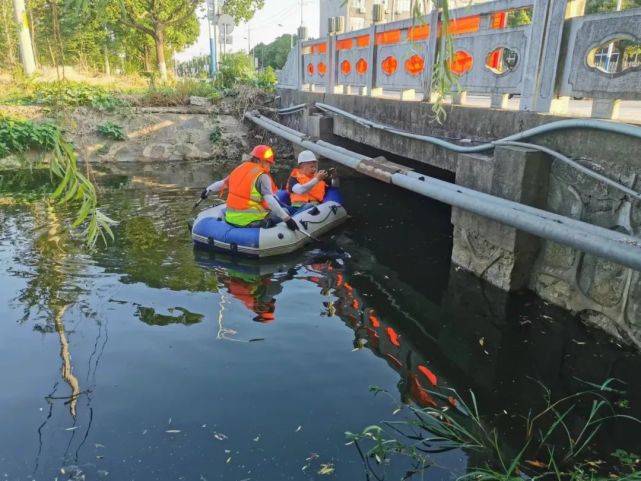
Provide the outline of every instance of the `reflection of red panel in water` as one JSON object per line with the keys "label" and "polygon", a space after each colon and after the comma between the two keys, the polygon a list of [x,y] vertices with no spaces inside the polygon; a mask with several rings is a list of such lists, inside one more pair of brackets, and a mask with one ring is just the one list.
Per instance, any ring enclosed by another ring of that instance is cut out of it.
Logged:
{"label": "reflection of red panel in water", "polygon": [[408,379],[410,390],[412,397],[421,407],[437,407],[437,403],[428,392],[423,389],[415,375],[409,373]]}
{"label": "reflection of red panel in water", "polygon": [[400,343],[398,334],[396,332],[393,328],[389,327],[386,330],[386,331],[391,343],[398,347],[400,347]]}
{"label": "reflection of red panel in water", "polygon": [[422,365],[418,365],[418,370],[425,375],[432,385],[435,386],[437,385],[437,376],[430,370],[426,367]]}

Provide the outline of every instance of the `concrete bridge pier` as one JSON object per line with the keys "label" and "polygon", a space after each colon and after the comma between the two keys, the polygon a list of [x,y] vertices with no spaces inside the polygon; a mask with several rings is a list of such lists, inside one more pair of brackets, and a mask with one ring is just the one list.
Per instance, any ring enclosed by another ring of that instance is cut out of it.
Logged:
{"label": "concrete bridge pier", "polygon": [[[453,207],[452,212],[452,222],[454,229],[454,237],[452,257],[453,262],[502,290],[509,291],[519,290],[527,287],[533,267],[541,246],[541,239],[514,228]],[[550,168],[550,159],[540,152],[516,147],[497,147],[493,157],[477,155],[460,155],[456,172],[456,183],[482,192],[539,208],[545,208],[548,194],[548,183]]]}

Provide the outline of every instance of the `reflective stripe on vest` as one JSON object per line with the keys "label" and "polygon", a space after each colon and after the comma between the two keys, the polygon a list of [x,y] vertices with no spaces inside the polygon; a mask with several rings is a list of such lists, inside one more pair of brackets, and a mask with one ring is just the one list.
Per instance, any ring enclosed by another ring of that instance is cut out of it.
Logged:
{"label": "reflective stripe on vest", "polygon": [[[326,183],[323,181],[319,181],[316,185],[307,192],[303,194],[298,194],[290,190],[290,198],[292,206],[301,205],[307,203],[319,203],[323,201],[326,191]],[[296,179],[299,184],[303,185],[311,181],[314,178],[306,176],[301,173],[298,168],[294,168],[290,176]]]}
{"label": "reflective stripe on vest", "polygon": [[[232,171],[229,177],[228,185],[229,191],[227,198],[227,206],[225,217],[227,222],[234,225],[243,227],[253,222],[263,220],[269,213],[269,208],[263,197],[256,187],[257,181],[261,174],[269,174],[258,165],[252,162],[244,162]],[[276,186],[270,176],[272,187],[272,191],[276,193]]]}

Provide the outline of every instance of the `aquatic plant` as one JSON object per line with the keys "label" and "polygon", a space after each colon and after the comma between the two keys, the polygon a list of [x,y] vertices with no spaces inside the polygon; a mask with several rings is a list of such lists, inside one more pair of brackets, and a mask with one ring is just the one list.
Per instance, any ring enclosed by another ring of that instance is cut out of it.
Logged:
{"label": "aquatic plant", "polygon": [[[553,400],[549,389],[541,384],[544,404],[543,408],[522,418],[522,444],[518,451],[509,448],[496,427],[491,426],[480,414],[475,395],[470,390],[467,402],[455,389],[446,389],[441,392],[427,390],[432,396],[446,400],[447,406],[419,408],[407,406],[413,419],[400,421],[388,421],[368,427],[358,433],[346,432],[347,442],[355,444],[367,472],[377,479],[382,479],[376,467],[390,462],[393,456],[400,455],[410,459],[413,466],[403,479],[407,479],[433,465],[432,454],[458,449],[479,453],[486,462],[485,466],[471,467],[461,480],[489,481],[516,481],[524,478],[583,481],[612,479],[629,480],[641,480],[638,456],[619,450],[612,454],[618,465],[593,460],[589,458],[588,450],[595,441],[595,437],[607,421],[617,419],[641,424],[639,419],[616,412],[615,405],[610,398],[625,395],[624,391],[615,387],[616,379],[609,379],[600,385],[587,383],[585,389],[557,400]],[[362,449],[363,442],[372,446],[366,451]],[[381,388],[373,388],[374,392],[382,392]]]}
{"label": "aquatic plant", "polygon": [[14,153],[20,155],[31,149],[37,149],[50,152],[51,156],[48,163],[51,177],[58,180],[57,187],[49,198],[59,204],[73,202],[79,205],[78,211],[72,225],[72,229],[84,224],[85,228],[84,232],[88,245],[93,247],[100,237],[106,243],[107,236],[113,238],[113,233],[110,226],[114,221],[98,210],[98,198],[96,188],[90,179],[90,171],[87,163],[85,174],[79,170],[77,155],[72,145],[64,139],[61,131],[55,124],[47,122],[38,124],[31,121],[1,116],[0,121],[0,159]]}

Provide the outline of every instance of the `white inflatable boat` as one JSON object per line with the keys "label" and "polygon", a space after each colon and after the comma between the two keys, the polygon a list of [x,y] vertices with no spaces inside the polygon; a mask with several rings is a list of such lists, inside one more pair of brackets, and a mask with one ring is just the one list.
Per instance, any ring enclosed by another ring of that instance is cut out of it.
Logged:
{"label": "white inflatable boat", "polygon": [[[269,228],[236,227],[227,223],[224,218],[226,203],[202,211],[195,220],[191,230],[192,238],[196,244],[217,251],[248,257],[261,258],[290,253],[299,249],[313,240],[302,232],[292,231],[288,229],[285,223],[281,222]],[[347,220],[348,216],[346,211],[342,204],[340,193],[337,188],[329,188],[323,202],[313,208],[297,213],[292,217],[304,232],[315,238],[328,232]],[[278,191],[278,197],[281,202],[288,203],[289,197],[286,191]]]}

